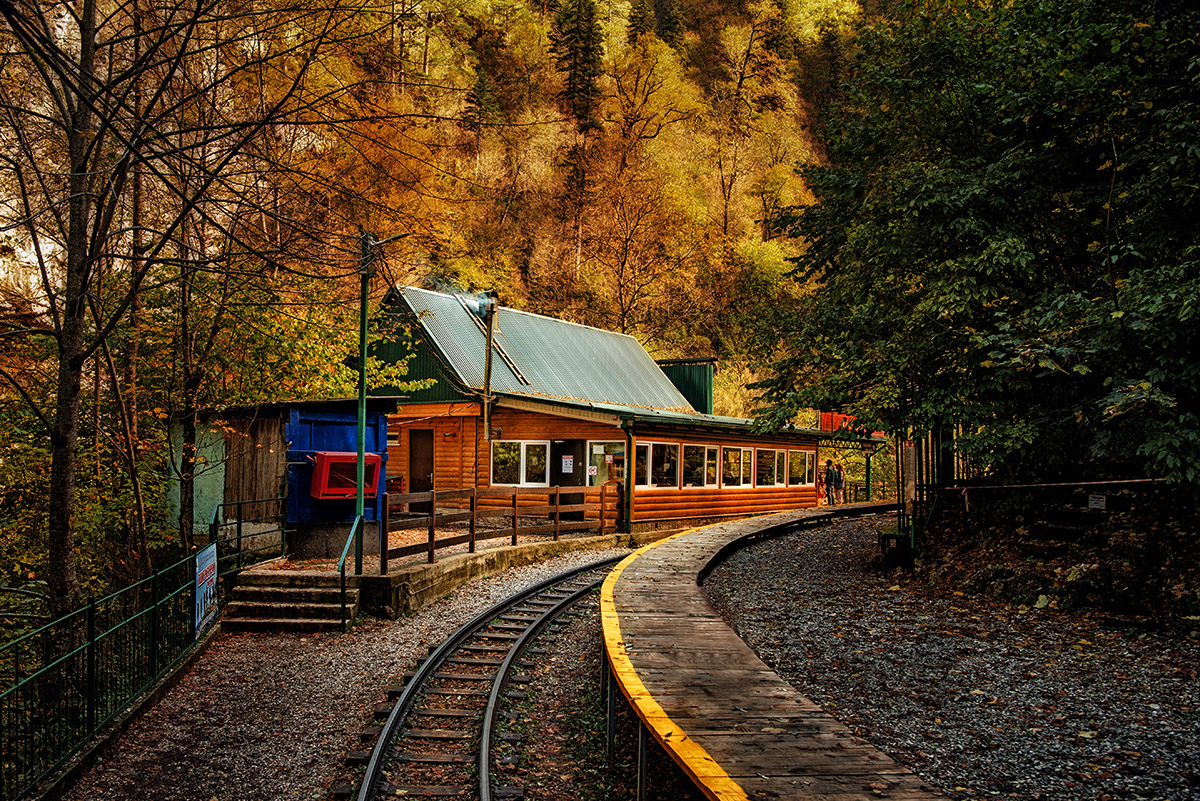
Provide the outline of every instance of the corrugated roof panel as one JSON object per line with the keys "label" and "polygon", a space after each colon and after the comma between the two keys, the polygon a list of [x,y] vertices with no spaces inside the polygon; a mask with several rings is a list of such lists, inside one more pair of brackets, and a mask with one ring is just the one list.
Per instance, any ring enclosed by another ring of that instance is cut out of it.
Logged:
{"label": "corrugated roof panel", "polygon": [[[491,392],[588,404],[597,403],[646,409],[659,409],[693,413],[691,405],[633,337],[501,307],[496,314],[496,339],[528,383],[522,382],[496,352],[493,356]],[[464,382],[480,389],[483,384],[485,336],[462,305],[451,295],[406,287],[399,291],[439,349]]]}

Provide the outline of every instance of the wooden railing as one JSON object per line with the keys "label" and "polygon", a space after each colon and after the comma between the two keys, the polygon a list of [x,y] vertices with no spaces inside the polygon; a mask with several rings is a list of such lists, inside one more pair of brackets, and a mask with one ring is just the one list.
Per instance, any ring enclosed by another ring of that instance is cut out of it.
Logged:
{"label": "wooden railing", "polygon": [[[608,482],[601,486],[532,488],[526,487],[477,487],[468,489],[397,494],[386,494],[384,500],[384,528],[388,533],[423,528],[427,530],[427,541],[391,548],[380,548],[380,574],[387,574],[389,560],[427,552],[429,563],[434,562],[437,549],[467,544],[468,552],[475,553],[477,541],[508,537],[515,546],[520,535],[550,534],[555,541],[565,532],[595,530],[601,534],[617,529],[622,486],[617,482]],[[468,523],[467,532],[438,537],[437,528],[464,522]],[[502,519],[506,525],[480,529],[479,522]],[[429,511],[413,512],[413,506],[427,506]]]}

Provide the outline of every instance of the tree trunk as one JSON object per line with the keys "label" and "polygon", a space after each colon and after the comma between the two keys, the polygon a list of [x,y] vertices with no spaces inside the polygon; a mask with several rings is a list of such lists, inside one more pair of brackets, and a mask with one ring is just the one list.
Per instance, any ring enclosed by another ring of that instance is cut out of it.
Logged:
{"label": "tree trunk", "polygon": [[[76,567],[75,544],[72,525],[76,491],[81,380],[85,359],[86,296],[90,264],[89,245],[92,210],[88,164],[90,135],[93,119],[90,104],[77,96],[69,96],[74,103],[67,138],[70,166],[65,280],[63,289],[61,326],[57,336],[59,352],[55,412],[50,433],[51,449],[50,495],[48,507],[48,581],[51,611],[54,618],[63,615],[80,605],[81,596]],[[80,72],[85,75],[92,74],[95,62],[96,0],[84,0],[80,16]]]}

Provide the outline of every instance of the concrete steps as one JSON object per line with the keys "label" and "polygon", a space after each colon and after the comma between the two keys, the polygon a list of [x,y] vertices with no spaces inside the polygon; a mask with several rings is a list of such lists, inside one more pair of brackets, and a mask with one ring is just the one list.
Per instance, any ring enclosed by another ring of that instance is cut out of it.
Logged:
{"label": "concrete steps", "polygon": [[[232,598],[224,609],[221,625],[226,632],[286,632],[307,633],[342,630],[342,610],[339,574],[329,571],[249,570],[239,574]],[[352,620],[359,610],[359,591],[356,577],[347,577],[346,603],[346,620]]]}

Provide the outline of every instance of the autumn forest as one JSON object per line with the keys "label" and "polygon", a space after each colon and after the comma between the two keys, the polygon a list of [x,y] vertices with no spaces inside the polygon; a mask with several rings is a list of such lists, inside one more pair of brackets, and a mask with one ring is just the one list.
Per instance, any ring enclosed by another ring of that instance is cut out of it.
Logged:
{"label": "autumn forest", "polygon": [[[499,294],[503,304],[637,336],[654,357],[716,357],[716,413],[762,417],[771,426],[837,407],[889,432],[952,428],[983,468],[997,475],[1055,474],[1080,461],[1195,488],[1200,454],[1196,174],[1200,174],[1200,22],[1186,4],[956,0],[860,4],[854,0],[186,0],[23,1],[3,4],[0,68],[0,584],[44,583],[56,613],[75,607],[82,595],[144,576],[156,552],[181,548],[165,483],[188,478],[198,410],[275,400],[352,396],[356,374],[358,273],[365,233],[387,241],[370,288],[374,314],[392,284]],[[403,366],[369,364],[373,383],[403,385]]]}

